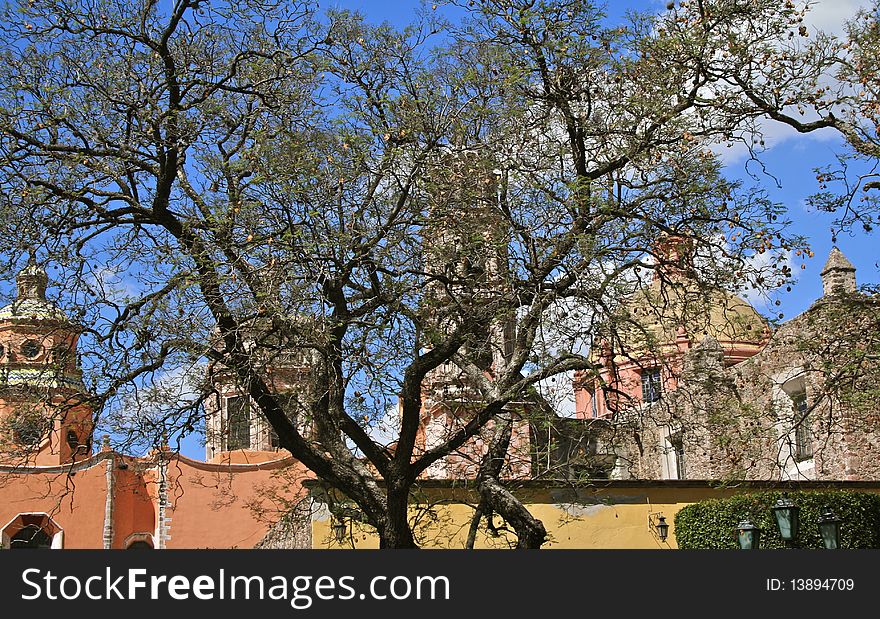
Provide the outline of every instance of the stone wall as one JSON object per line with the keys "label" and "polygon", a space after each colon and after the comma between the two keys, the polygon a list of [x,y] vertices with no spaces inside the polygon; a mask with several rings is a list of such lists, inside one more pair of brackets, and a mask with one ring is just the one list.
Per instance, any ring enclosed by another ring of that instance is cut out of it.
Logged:
{"label": "stone wall", "polygon": [[[880,378],[880,298],[856,293],[839,293],[821,298],[808,311],[779,327],[763,351],[747,361],[725,368],[720,346],[708,337],[686,355],[679,388],[657,402],[622,416],[617,425],[630,431],[633,438],[619,443],[618,452],[628,464],[630,476],[647,479],[675,478],[670,469],[670,436],[681,440],[684,453],[684,476],[691,479],[821,479],[880,480]],[[797,428],[805,419],[807,424],[798,437]],[[809,448],[798,449],[799,442]]]}
{"label": "stone wall", "polygon": [[310,509],[310,500],[306,499],[297,503],[295,507],[289,511],[276,523],[269,529],[264,538],[253,547],[257,549],[307,549],[312,547],[312,517]]}

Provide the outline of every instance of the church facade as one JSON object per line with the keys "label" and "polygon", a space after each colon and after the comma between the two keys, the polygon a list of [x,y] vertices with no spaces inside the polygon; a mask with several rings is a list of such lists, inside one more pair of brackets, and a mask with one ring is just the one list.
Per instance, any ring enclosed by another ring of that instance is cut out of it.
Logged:
{"label": "church facade", "polygon": [[[575,382],[580,416],[614,418],[616,473],[619,479],[685,480],[880,481],[877,455],[880,449],[880,297],[857,290],[855,269],[839,249],[833,248],[822,272],[824,294],[803,313],[771,331],[767,322],[743,300],[723,293],[697,321],[672,302],[665,317],[649,317],[646,330],[659,335],[650,346],[632,341],[626,356],[614,360],[607,350],[599,354],[600,380]],[[638,297],[627,309],[637,313],[644,304]]]}

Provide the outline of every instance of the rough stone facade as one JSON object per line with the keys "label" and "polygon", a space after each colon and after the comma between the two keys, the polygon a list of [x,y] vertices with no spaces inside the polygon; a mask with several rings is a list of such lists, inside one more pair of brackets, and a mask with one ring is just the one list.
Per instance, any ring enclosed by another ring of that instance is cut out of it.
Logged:
{"label": "rough stone facade", "polygon": [[262,540],[253,547],[260,549],[305,549],[312,548],[312,540],[311,521],[312,517],[309,500],[303,500],[298,503],[270,528]]}
{"label": "rough stone facade", "polygon": [[617,416],[618,439],[617,453],[626,465],[626,475],[644,479],[796,480],[880,480],[880,325],[880,296],[856,292],[854,269],[836,248],[822,274],[826,294],[804,313],[779,327],[761,352],[740,363],[725,366],[722,349],[714,338],[708,337],[685,354],[677,389],[651,404]]}

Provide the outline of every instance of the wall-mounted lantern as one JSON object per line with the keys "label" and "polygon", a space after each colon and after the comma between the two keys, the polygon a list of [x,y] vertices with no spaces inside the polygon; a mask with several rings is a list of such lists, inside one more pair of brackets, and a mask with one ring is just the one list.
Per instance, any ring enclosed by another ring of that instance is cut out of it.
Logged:
{"label": "wall-mounted lantern", "polygon": [[661,543],[666,542],[669,531],[669,525],[666,521],[666,519],[662,512],[658,512],[649,514],[649,530],[654,534],[655,534]]}
{"label": "wall-mounted lantern", "polygon": [[332,526],[333,533],[337,543],[341,545],[345,543],[348,530],[348,528],[344,520],[334,518]]}

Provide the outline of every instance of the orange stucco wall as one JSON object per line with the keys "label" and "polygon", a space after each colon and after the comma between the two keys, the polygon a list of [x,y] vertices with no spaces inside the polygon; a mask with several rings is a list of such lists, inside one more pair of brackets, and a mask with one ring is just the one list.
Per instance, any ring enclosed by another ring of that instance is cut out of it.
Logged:
{"label": "orange stucco wall", "polygon": [[306,469],[292,458],[251,465],[222,465],[207,463],[177,457],[168,462],[167,473],[168,503],[166,515],[168,536],[166,548],[250,548],[260,541],[267,531],[290,506],[284,501],[290,501],[303,493],[302,481],[309,476]]}
{"label": "orange stucco wall", "polygon": [[4,526],[20,513],[35,512],[46,512],[64,531],[63,548],[102,548],[103,543],[104,515],[106,500],[106,463],[99,459],[92,466],[72,472],[61,467],[49,468],[42,470],[35,468],[16,470],[0,470],[0,526]]}
{"label": "orange stucco wall", "polygon": [[153,468],[143,471],[137,470],[137,460],[120,458],[117,462],[124,462],[127,468],[121,470],[117,464],[114,468],[114,494],[113,517],[114,531],[112,548],[125,548],[130,537],[136,534],[150,535],[150,544],[157,525],[156,499],[157,485]]}
{"label": "orange stucco wall", "polygon": [[0,527],[24,513],[47,513],[63,531],[63,548],[104,548],[108,485],[113,489],[110,513],[111,548],[125,548],[130,541],[145,540],[156,547],[177,548],[251,548],[264,537],[267,531],[290,506],[288,502],[305,493],[301,482],[310,475],[303,466],[290,457],[254,464],[214,464],[190,460],[168,451],[142,458],[125,457],[106,450],[72,467],[0,467]]}

